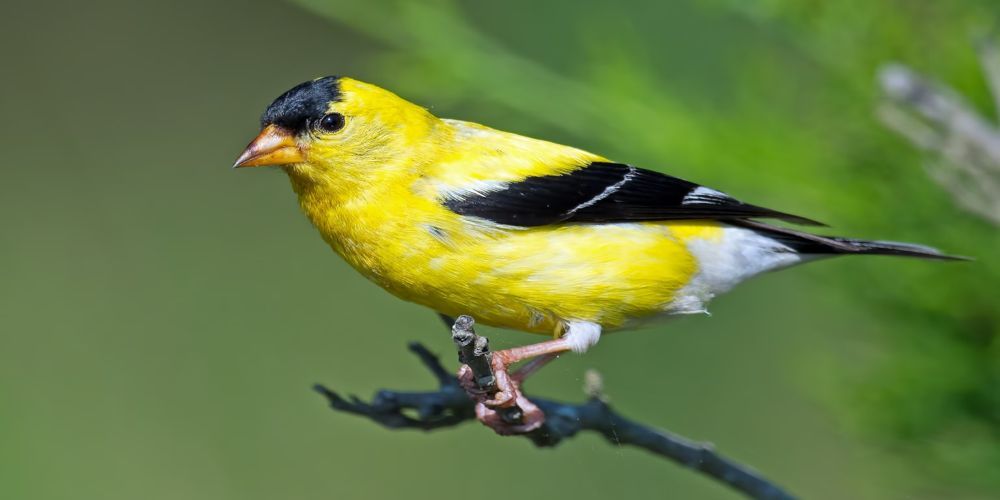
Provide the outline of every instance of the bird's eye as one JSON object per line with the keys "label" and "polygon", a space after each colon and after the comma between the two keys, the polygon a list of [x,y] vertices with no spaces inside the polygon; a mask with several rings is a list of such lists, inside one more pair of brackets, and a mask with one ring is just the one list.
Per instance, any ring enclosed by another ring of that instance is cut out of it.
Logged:
{"label": "bird's eye", "polygon": [[343,115],[338,113],[331,113],[326,115],[319,121],[318,126],[319,129],[325,132],[335,132],[341,129],[345,124],[345,120]]}

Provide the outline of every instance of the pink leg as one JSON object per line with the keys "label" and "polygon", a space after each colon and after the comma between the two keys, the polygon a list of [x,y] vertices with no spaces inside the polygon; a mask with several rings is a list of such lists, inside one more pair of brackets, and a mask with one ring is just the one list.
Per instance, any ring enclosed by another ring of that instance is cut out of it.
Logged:
{"label": "pink leg", "polygon": [[506,365],[509,365],[524,360],[550,354],[558,354],[570,350],[570,344],[564,337],[552,340],[503,350],[495,352],[493,357],[502,357]]}
{"label": "pink leg", "polygon": [[558,358],[560,354],[558,353],[548,353],[532,359],[528,361],[511,374],[511,378],[515,381],[519,383],[523,382],[526,378],[539,370],[552,361]]}

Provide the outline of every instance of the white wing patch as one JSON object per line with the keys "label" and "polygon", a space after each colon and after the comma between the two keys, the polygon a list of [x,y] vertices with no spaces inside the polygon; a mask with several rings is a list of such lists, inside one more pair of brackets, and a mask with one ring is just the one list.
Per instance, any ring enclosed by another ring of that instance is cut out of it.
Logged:
{"label": "white wing patch", "polygon": [[682,199],[681,204],[683,205],[696,204],[718,204],[720,200],[727,200],[731,198],[724,193],[704,186],[700,186],[690,192]]}

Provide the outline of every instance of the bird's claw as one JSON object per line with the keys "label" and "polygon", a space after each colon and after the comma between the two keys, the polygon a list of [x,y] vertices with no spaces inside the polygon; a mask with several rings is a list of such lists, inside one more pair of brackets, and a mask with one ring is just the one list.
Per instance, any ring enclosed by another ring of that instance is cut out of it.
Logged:
{"label": "bird's claw", "polygon": [[472,371],[467,365],[463,365],[458,372],[458,378],[460,383],[470,397],[476,402],[475,413],[479,421],[501,435],[514,435],[528,433],[540,427],[545,421],[544,413],[520,391],[519,381],[509,375],[507,371],[507,366],[501,356],[494,356],[491,362],[496,381],[495,382],[496,391],[492,393],[483,390],[476,384]]}

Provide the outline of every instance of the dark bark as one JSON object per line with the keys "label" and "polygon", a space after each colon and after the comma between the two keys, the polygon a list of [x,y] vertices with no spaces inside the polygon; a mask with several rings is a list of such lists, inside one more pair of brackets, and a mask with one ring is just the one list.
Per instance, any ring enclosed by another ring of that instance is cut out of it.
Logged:
{"label": "dark bark", "polygon": [[[794,497],[750,468],[719,455],[710,444],[694,442],[677,435],[630,420],[617,414],[595,390],[583,404],[569,404],[536,397],[528,398],[544,411],[546,419],[541,428],[523,435],[539,447],[553,447],[583,431],[597,432],[613,444],[634,446],[699,472],[736,490],[751,498],[788,500]],[[459,384],[458,380],[442,366],[438,358],[419,343],[411,343],[409,348],[435,377],[439,386],[437,391],[412,392],[381,390],[367,403],[353,396],[346,399],[324,386],[317,384],[315,390],[325,396],[332,408],[338,411],[362,416],[390,429],[415,429],[427,431],[454,426],[467,421],[475,420],[474,403]],[[461,360],[471,367],[481,388],[491,387],[493,376],[488,360],[489,352],[485,338],[473,333],[471,318],[462,317],[455,321],[444,318],[453,327],[454,336]]]}

